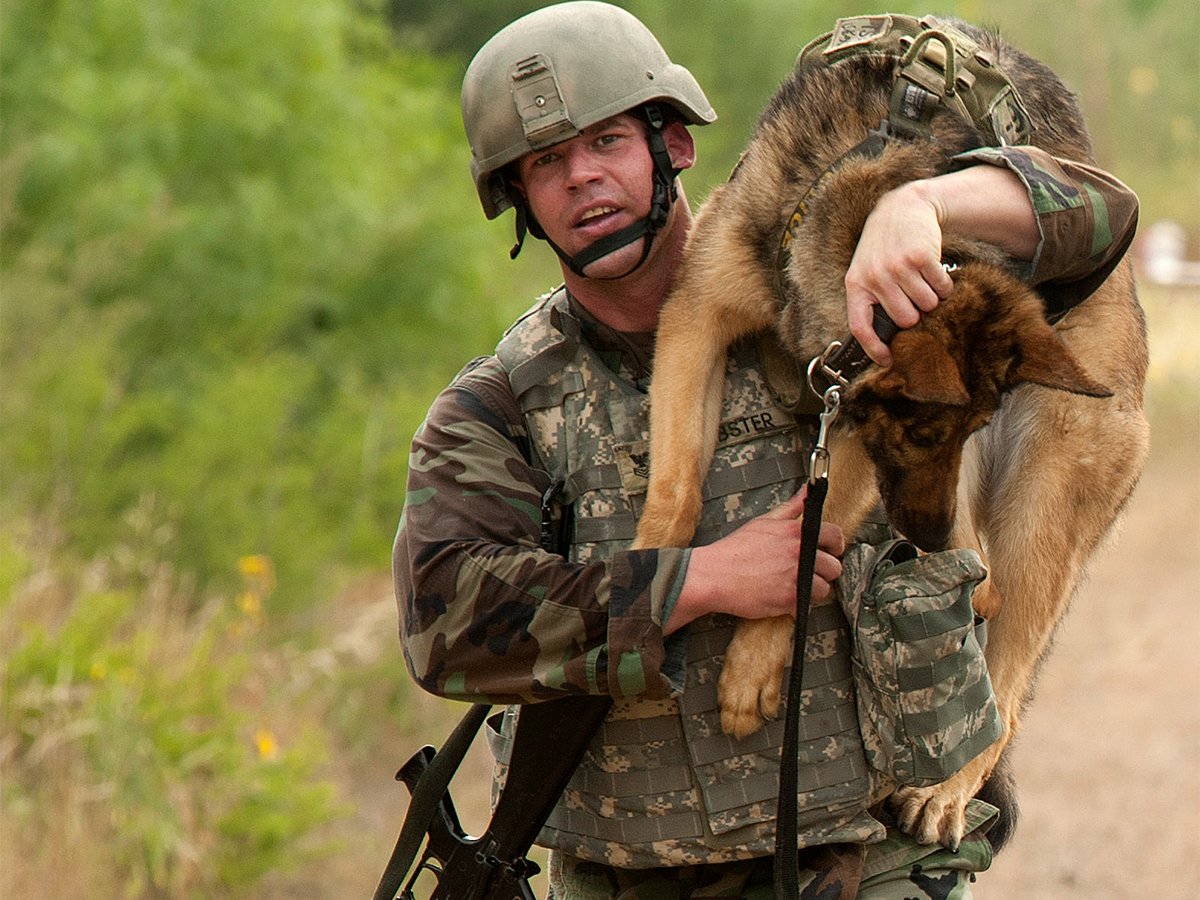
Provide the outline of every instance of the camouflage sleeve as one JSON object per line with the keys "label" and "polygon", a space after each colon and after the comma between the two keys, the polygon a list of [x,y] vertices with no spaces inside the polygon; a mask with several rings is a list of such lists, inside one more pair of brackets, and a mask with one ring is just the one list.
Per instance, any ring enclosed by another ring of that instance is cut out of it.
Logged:
{"label": "camouflage sleeve", "polygon": [[688,556],[685,550],[624,551],[605,562],[575,564],[540,548],[541,498],[550,478],[527,462],[524,423],[500,365],[492,358],[459,378],[437,398],[413,441],[405,505],[392,556],[404,657],[415,680],[427,691],[453,699],[498,703],[527,702],[579,693],[663,697],[682,689],[682,667],[665,646],[662,627],[682,583]]}
{"label": "camouflage sleeve", "polygon": [[1018,176],[1026,188],[1037,217],[1041,240],[1027,276],[1053,303],[1066,309],[1088,296],[1118,264],[1133,240],[1138,218],[1138,200],[1133,191],[1111,175],[1091,165],[1058,158],[1035,146],[981,148],[956,156],[956,167],[979,163],[1004,166]]}

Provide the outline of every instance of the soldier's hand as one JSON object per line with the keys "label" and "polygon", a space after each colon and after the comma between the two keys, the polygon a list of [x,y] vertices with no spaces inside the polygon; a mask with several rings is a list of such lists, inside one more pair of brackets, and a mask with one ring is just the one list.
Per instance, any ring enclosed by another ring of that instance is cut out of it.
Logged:
{"label": "soldier's hand", "polygon": [[922,314],[932,311],[953,289],[953,281],[942,265],[942,231],[938,206],[924,189],[925,182],[910,182],[882,196],[867,219],[845,279],[848,317],[851,332],[871,358],[882,366],[890,363],[891,352],[875,333],[872,322],[874,305],[880,305],[901,329],[916,325]]}
{"label": "soldier's hand", "polygon": [[1020,179],[1008,169],[991,165],[974,165],[931,178],[909,182],[883,195],[867,219],[846,276],[847,310],[851,332],[874,361],[882,365],[890,364],[891,354],[872,328],[873,306],[880,305],[900,328],[911,327],[953,292],[953,280],[942,265],[943,235],[954,235],[991,244],[1016,260],[1032,260],[1040,247],[1041,233],[1029,195]]}
{"label": "soldier's hand", "polygon": [[[683,588],[664,630],[668,633],[707,613],[722,612],[745,618],[760,618],[795,613],[802,515],[805,490],[801,491],[770,512],[749,521],[727,536],[712,544],[692,549]],[[846,548],[841,528],[825,521],[821,526],[812,589],[813,601],[827,600],[831,593],[832,584],[841,574],[840,557]]]}

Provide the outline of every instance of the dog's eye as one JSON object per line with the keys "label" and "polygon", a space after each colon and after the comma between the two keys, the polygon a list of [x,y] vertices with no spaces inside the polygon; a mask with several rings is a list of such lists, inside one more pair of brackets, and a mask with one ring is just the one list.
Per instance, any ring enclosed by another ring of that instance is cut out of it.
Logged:
{"label": "dog's eye", "polygon": [[906,440],[916,446],[926,447],[938,445],[944,442],[944,436],[941,429],[928,425],[913,425],[906,429],[905,434]]}

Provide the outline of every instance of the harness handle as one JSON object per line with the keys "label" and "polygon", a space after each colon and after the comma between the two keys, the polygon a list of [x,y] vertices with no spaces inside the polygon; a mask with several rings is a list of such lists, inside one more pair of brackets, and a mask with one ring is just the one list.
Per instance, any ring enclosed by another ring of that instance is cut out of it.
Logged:
{"label": "harness handle", "polygon": [[[946,97],[953,97],[956,92],[956,55],[954,43],[949,36],[940,30],[929,29],[920,33],[912,42],[900,62],[901,68],[906,68],[912,64],[924,46],[931,40],[938,40],[944,48],[945,58],[941,63],[944,75],[944,89]],[[901,44],[905,44],[905,39],[901,39]]]}

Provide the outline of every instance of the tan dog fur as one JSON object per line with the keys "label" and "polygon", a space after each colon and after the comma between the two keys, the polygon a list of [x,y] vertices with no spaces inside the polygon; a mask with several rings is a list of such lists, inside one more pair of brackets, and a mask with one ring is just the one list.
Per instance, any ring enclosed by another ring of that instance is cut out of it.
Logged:
{"label": "tan dog fur", "polygon": [[[1149,439],[1141,401],[1147,362],[1144,323],[1126,261],[1091,296],[1050,328],[1038,295],[1012,275],[991,247],[948,242],[945,255],[958,263],[954,294],[915,328],[895,337],[890,369],[874,367],[853,383],[833,435],[826,516],[851,535],[882,496],[893,525],[925,549],[968,547],[978,550],[992,574],[975,596],[976,610],[991,619],[986,656],[1004,726],[1003,737],[949,781],[932,788],[899,788],[893,797],[902,826],[923,840],[956,847],[963,834],[965,805],[987,779],[1014,733],[1037,668],[1092,553],[1112,528],[1144,465]],[[847,331],[844,277],[863,222],[880,194],[901,182],[943,172],[946,156],[979,142],[966,123],[948,111],[938,114],[932,141],[894,142],[876,159],[850,161],[824,180],[808,199],[808,213],[792,245],[786,283],[789,305],[781,317],[773,284],[774,249],[797,198],[841,152],[857,143],[886,113],[889,66],[865,60],[794,77],[776,94],[730,182],[715,190],[696,217],[683,271],[660,319],[651,397],[651,478],[637,546],[686,546],[699,518],[702,480],[713,455],[720,417],[725,354],[735,339],[771,329],[801,365]],[[727,652],[720,684],[723,728],[741,737],[778,710],[781,672],[791,659],[791,618],[742,621]],[[1033,142],[1063,156],[1086,160],[1091,149],[1072,97],[1047,69],[987,35],[971,33],[992,45],[1020,88],[1038,128]]]}

